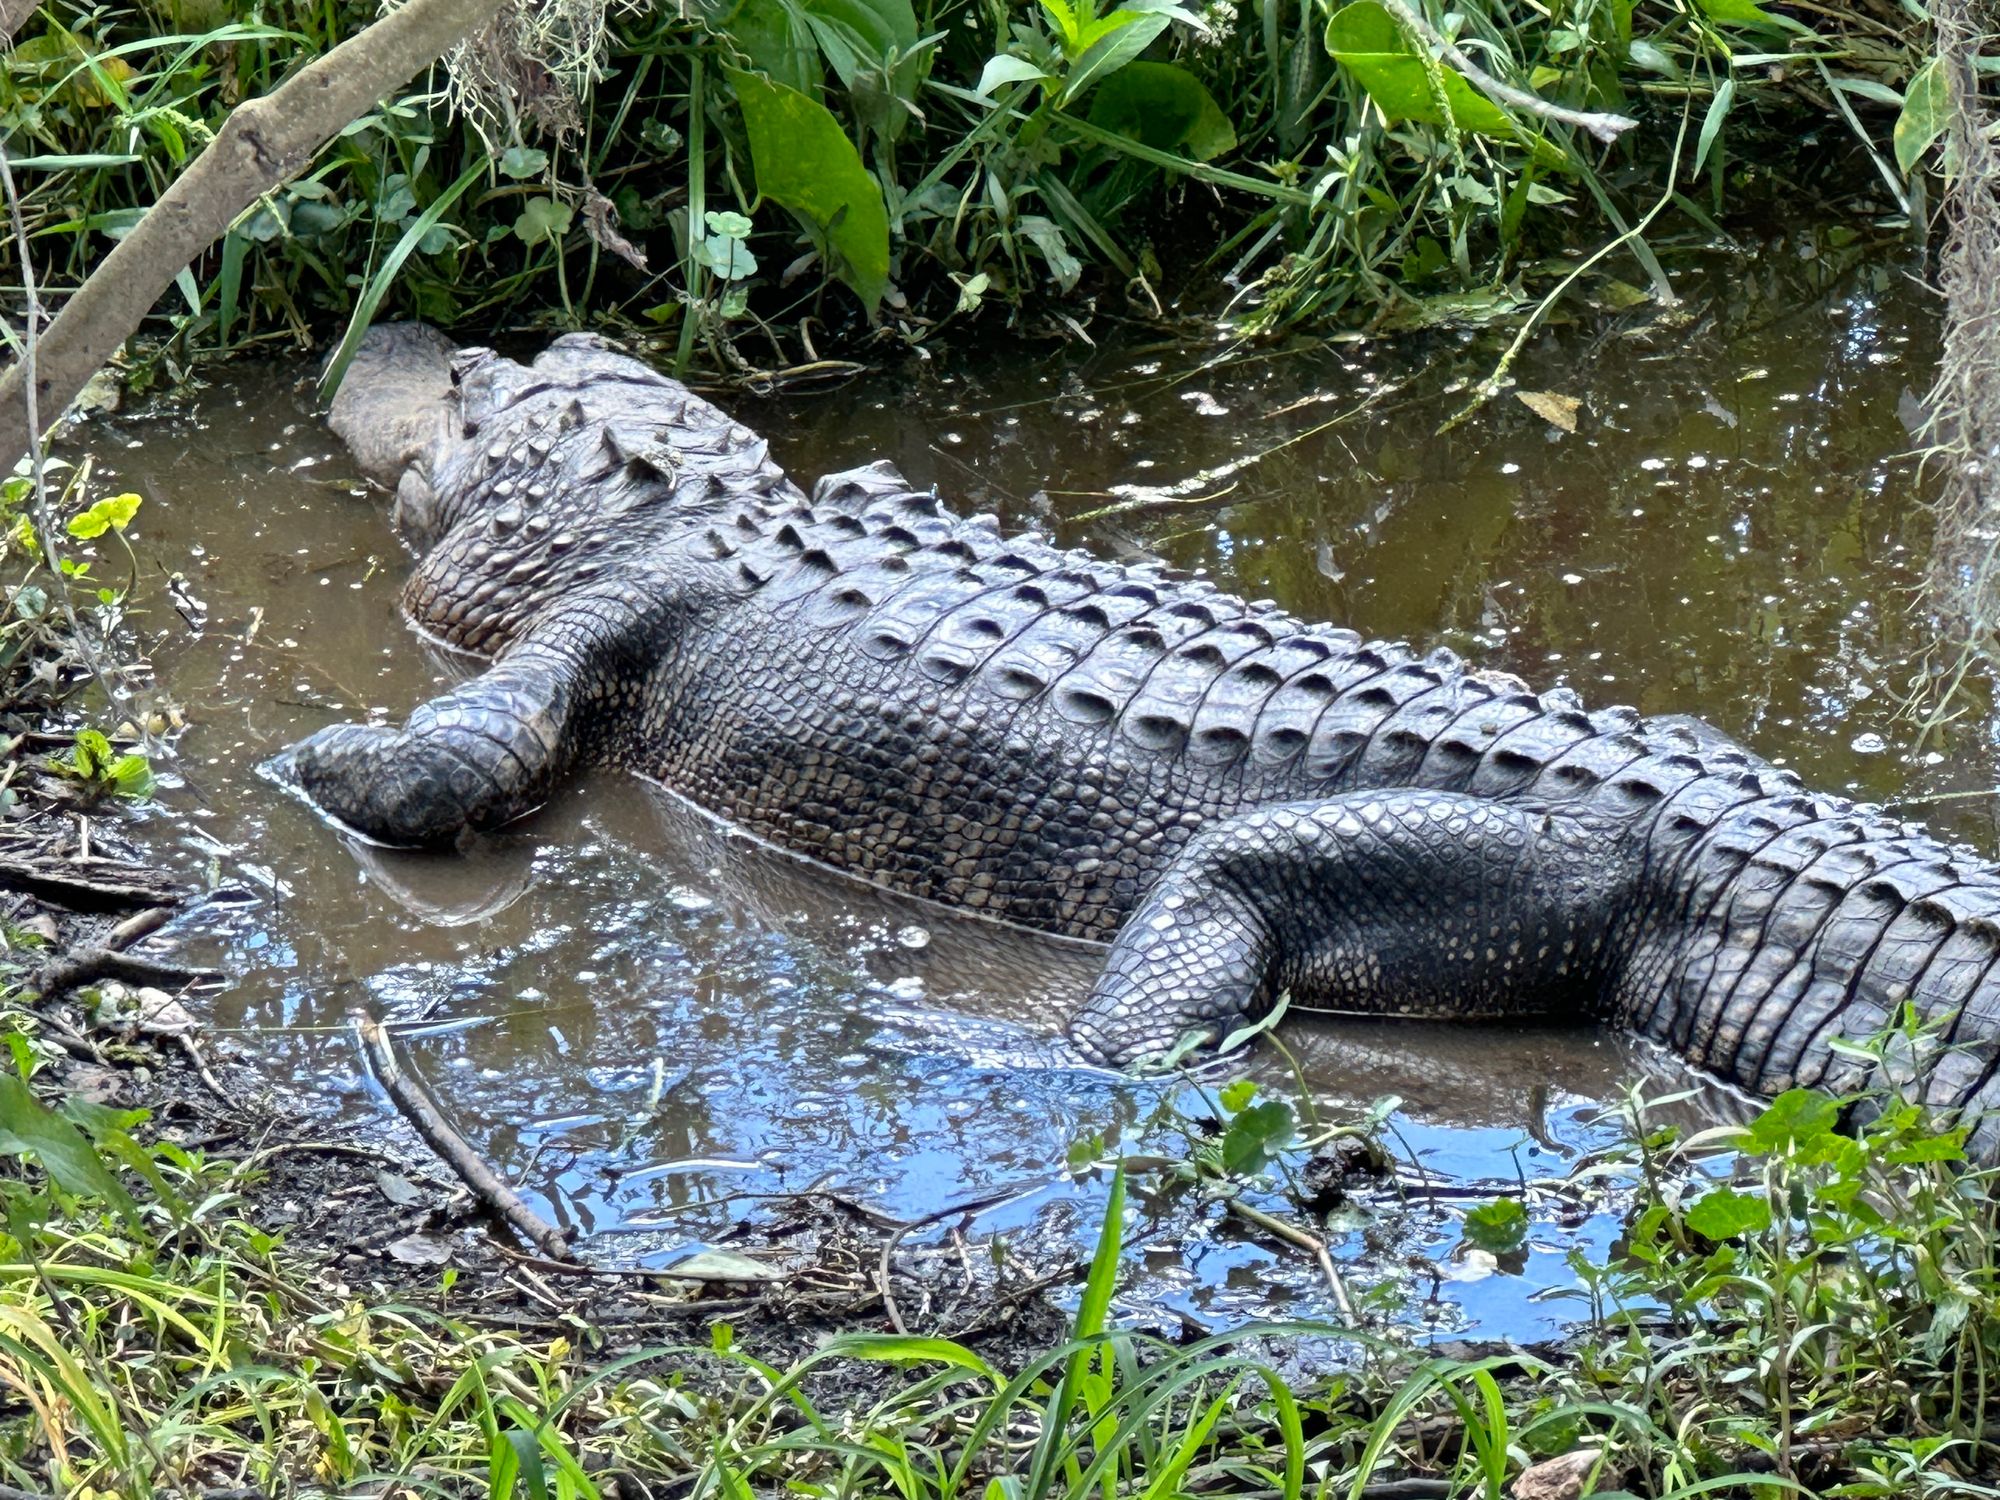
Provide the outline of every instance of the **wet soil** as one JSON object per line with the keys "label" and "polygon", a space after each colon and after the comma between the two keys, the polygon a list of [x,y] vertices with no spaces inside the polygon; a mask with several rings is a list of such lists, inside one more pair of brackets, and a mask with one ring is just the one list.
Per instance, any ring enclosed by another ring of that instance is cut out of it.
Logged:
{"label": "wet soil", "polygon": [[[275,751],[330,721],[396,717],[463,671],[410,636],[394,604],[408,561],[386,517],[317,422],[304,364],[233,368],[172,402],[95,422],[70,444],[96,462],[96,490],[137,490],[135,619],[159,672],[153,699],[186,717],[168,788],[137,834],[195,884],[242,888],[254,901],[198,904],[161,939],[227,971],[231,986],[200,1008],[206,1035],[243,1049],[244,1108],[414,1159],[355,1050],[348,1019],[359,1010],[396,1022],[404,1054],[463,1132],[599,1265],[662,1269],[718,1248],[832,1256],[917,1220],[897,1248],[925,1263],[909,1295],[925,1317],[993,1274],[1060,1292],[1094,1237],[1103,1183],[1064,1170],[1073,1141],[1106,1134],[1138,1142],[1172,1085],[1002,1067],[928,1024],[939,1008],[1005,1028],[1051,1026],[1087,987],[1096,955],[884,896],[744,843],[653,788],[590,776],[531,822],[453,858],[394,855],[344,843],[256,772]],[[1094,324],[1095,344],[1010,340],[904,360],[835,391],[719,395],[802,477],[886,456],[959,503],[1112,555],[1154,556],[1290,608],[1657,713],[1697,713],[1821,787],[1889,802],[1991,850],[1995,744],[1978,712],[1920,743],[1900,707],[1909,677],[1934,669],[1932,628],[1911,606],[1929,538],[1899,414],[1934,358],[1932,313],[1897,247],[1790,229],[1690,261],[1679,306],[1582,309],[1523,360],[1514,392],[1439,437],[1495,354],[1491,338],[1238,346]],[[1356,1117],[1390,1095],[1390,1138],[1411,1169],[1356,1190],[1327,1226],[1335,1258],[1374,1316],[1429,1335],[1544,1337],[1574,1313],[1565,1254],[1615,1238],[1617,1203],[1541,1200],[1527,1252],[1502,1264],[1463,1243],[1463,1209],[1526,1179],[1555,1178],[1616,1140],[1623,1091],[1694,1092],[1678,1110],[1697,1122],[1741,1107],[1670,1060],[1583,1022],[1463,1027],[1296,1017],[1252,1065],[1275,1088],[1297,1079],[1327,1118]],[[1125,1312],[1167,1324],[1334,1310],[1310,1259],[1183,1195],[1143,1202],[1129,1251]],[[379,1184],[325,1188],[308,1175],[291,1192],[340,1233],[378,1236],[389,1220]],[[99,545],[100,571],[123,570],[122,552]]]}

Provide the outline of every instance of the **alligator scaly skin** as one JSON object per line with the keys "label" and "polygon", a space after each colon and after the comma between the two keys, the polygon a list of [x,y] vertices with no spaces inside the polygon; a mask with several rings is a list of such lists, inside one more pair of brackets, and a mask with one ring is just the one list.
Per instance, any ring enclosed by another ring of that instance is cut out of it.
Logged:
{"label": "alligator scaly skin", "polygon": [[[1516,677],[1299,619],[1157,567],[1114,564],[953,512],[882,465],[826,478],[806,496],[771,461],[761,440],[682,387],[589,337],[565,337],[527,368],[482,350],[447,356],[433,334],[393,327],[374,332],[331,417],[368,470],[397,488],[399,520],[424,555],[404,599],[418,629],[496,665],[394,729],[336,726],[298,748],[294,765],[307,792],[337,819],[385,843],[433,843],[521,816],[577,764],[618,765],[661,782],[729,821],[864,880],[1034,929],[1113,943],[1103,979],[1069,1033],[1088,1054],[1118,1062],[1169,1047],[1190,1026],[1221,1034],[1288,988],[1296,1000],[1358,1011],[1439,1016],[1581,1010],[1611,1016],[1754,1092],[1861,1086],[1871,1067],[1829,1044],[1877,1033],[1908,1000],[1938,1027],[1918,1092],[1941,1108],[1984,1107],[2000,1060],[2000,867],[1868,808],[1818,794],[1703,724],[1586,708],[1567,690],[1536,694]],[[2000,1138],[1981,1126],[1975,1152],[1991,1158]]]}

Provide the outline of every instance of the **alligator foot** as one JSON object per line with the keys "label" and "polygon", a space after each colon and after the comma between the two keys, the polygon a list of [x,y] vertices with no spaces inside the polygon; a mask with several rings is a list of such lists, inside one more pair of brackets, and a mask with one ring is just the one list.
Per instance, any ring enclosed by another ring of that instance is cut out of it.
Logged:
{"label": "alligator foot", "polygon": [[1593,1006],[1602,998],[1604,946],[1614,915],[1628,908],[1633,861],[1618,854],[1616,830],[1573,814],[1447,793],[1402,790],[1256,808],[1208,827],[1191,842],[1122,928],[1091,995],[1068,1030],[1086,1054],[1123,1065],[1170,1052],[1191,1032],[1215,1044],[1259,1015],[1283,992],[1317,1008],[1371,1013],[1469,1017]]}
{"label": "alligator foot", "polygon": [[465,832],[495,829],[522,816],[544,802],[567,760],[564,744],[570,694],[567,671],[535,652],[517,653],[481,676],[416,709],[402,729],[348,724],[329,726],[287,752],[278,770],[333,820],[373,843],[397,847],[448,845]]}

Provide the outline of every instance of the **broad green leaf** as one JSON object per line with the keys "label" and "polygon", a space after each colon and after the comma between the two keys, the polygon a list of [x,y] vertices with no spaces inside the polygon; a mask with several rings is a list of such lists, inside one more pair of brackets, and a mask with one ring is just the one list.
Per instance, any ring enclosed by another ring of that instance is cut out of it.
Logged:
{"label": "broad green leaf", "polygon": [[731,68],[728,74],[743,110],[759,194],[781,204],[805,221],[821,244],[828,266],[858,294],[872,319],[888,282],[888,219],[879,183],[865,170],[856,149],[825,106],[790,88]]}
{"label": "broad green leaf", "polygon": [[1947,127],[1950,110],[1950,92],[1948,79],[1939,59],[1933,59],[1913,77],[1907,89],[1902,109],[1893,131],[1893,147],[1898,164],[1907,176]]}
{"label": "broad green leaf", "polygon": [[533,245],[548,241],[558,241],[569,231],[573,218],[573,210],[566,204],[548,197],[536,197],[529,200],[514,222],[513,233],[525,243]]}
{"label": "broad green leaf", "polygon": [[1963,1142],[1965,1133],[1963,1127],[1941,1135],[1917,1139],[1890,1149],[1883,1160],[1890,1164],[1907,1164],[1938,1161],[1956,1161],[1964,1158]]}
{"label": "broad green leaf", "polygon": [[1221,1165],[1230,1176],[1262,1171],[1276,1152],[1293,1139],[1295,1131],[1294,1113],[1286,1103],[1276,1100],[1249,1106],[1235,1115],[1224,1135],[1221,1147]]}
{"label": "broad green leaf", "polygon": [[1466,1214],[1463,1230],[1466,1241],[1479,1248],[1497,1254],[1505,1254],[1518,1249],[1526,1241],[1530,1220],[1524,1206],[1518,1199],[1502,1198],[1473,1208]]}
{"label": "broad green leaf", "polygon": [[1101,79],[1108,78],[1135,60],[1176,19],[1198,30],[1204,29],[1198,17],[1166,0],[1129,0],[1108,16],[1100,18],[1086,38],[1088,44],[1075,59],[1064,82],[1064,100],[1078,99]]}
{"label": "broad green leaf", "polygon": [[1770,1206],[1763,1196],[1739,1192],[1729,1188],[1717,1188],[1706,1194],[1688,1209],[1685,1216],[1687,1226],[1711,1240],[1719,1242],[1768,1228],[1772,1221]]}
{"label": "broad green leaf", "polygon": [[77,1127],[44,1107],[14,1072],[0,1072],[0,1152],[29,1156],[41,1166],[58,1186],[72,1194],[100,1198],[128,1217],[135,1211],[133,1201]]}
{"label": "broad green leaf", "polygon": [[1237,140],[1233,127],[1208,91],[1193,74],[1174,64],[1134,61],[1103,81],[1095,92],[1088,114],[1090,122],[1159,150],[1179,152],[1197,161],[1208,161],[1234,148]]}
{"label": "broad green leaf", "polygon": [[1830,1134],[1838,1124],[1842,1106],[1837,1100],[1811,1090],[1794,1088],[1780,1095],[1746,1128],[1746,1149],[1762,1156],[1787,1148],[1810,1144]]}
{"label": "broad green leaf", "polygon": [[540,175],[548,166],[548,154],[544,151],[517,145],[508,148],[499,158],[498,167],[502,174],[512,179],[523,180]]}
{"label": "broad green leaf", "polygon": [[743,0],[713,23],[739,46],[755,71],[786,87],[816,98],[821,87],[820,43],[811,25],[809,16],[798,6],[785,0]]}
{"label": "broad green leaf", "polygon": [[1790,18],[1767,12],[1754,0],[1696,0],[1697,7],[1707,19],[1720,25],[1741,27],[1768,32],[1791,32],[1811,34],[1809,28]]}
{"label": "broad green leaf", "polygon": [[142,503],[141,495],[129,492],[99,500],[69,521],[66,528],[72,537],[82,540],[94,539],[109,530],[123,531],[135,517]]}
{"label": "broad green leaf", "polygon": [[[1391,125],[1405,120],[1440,126],[1447,122],[1431,89],[1430,69],[1425,59],[1416,54],[1393,17],[1375,0],[1355,0],[1330,17],[1323,37],[1328,53],[1357,80]],[[1451,68],[1438,64],[1445,100],[1453,124],[1460,130],[1492,137],[1527,141],[1537,160],[1552,166],[1568,168],[1568,158],[1539,134],[1516,122]]]}
{"label": "broad green leaf", "polygon": [[976,85],[976,92],[982,95],[991,95],[994,90],[1008,83],[1043,79],[1049,76],[1034,63],[1011,54],[1000,54],[989,58]]}
{"label": "broad green leaf", "polygon": [[147,758],[141,755],[127,753],[111,763],[107,773],[117,795],[137,801],[151,798],[156,788],[156,779]]}

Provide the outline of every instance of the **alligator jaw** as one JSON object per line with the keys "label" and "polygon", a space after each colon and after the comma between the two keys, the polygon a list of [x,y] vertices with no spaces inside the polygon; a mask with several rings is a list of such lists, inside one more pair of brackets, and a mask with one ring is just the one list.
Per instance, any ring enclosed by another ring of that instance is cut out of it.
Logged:
{"label": "alligator jaw", "polygon": [[434,329],[419,323],[391,323],[371,327],[357,349],[332,400],[327,418],[329,427],[347,445],[357,466],[369,479],[388,490],[398,491],[408,473],[422,478],[434,471],[458,404],[451,368],[456,346]]}

